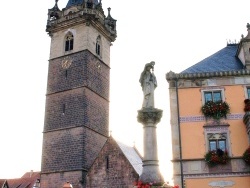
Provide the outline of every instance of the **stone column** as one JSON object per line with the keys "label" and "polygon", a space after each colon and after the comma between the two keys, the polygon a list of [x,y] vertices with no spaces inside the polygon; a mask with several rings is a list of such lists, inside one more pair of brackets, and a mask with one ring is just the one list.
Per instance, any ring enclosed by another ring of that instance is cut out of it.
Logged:
{"label": "stone column", "polygon": [[164,180],[159,170],[159,167],[157,143],[156,127],[157,123],[159,123],[162,116],[162,110],[161,110],[154,108],[144,108],[140,110],[139,109],[137,118],[138,122],[142,123],[143,125],[143,140],[144,150],[143,165],[143,169],[142,174],[141,174],[139,179],[143,182],[159,183],[164,182]]}

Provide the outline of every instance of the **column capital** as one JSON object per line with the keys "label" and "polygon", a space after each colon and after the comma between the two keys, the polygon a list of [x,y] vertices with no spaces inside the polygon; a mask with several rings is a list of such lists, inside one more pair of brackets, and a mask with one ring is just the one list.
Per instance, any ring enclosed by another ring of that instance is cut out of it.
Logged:
{"label": "column capital", "polygon": [[162,115],[163,111],[159,109],[155,108],[143,108],[140,110],[138,110],[138,114],[137,118],[138,122],[142,123],[143,125],[147,125],[147,123],[151,123],[156,124],[160,122]]}

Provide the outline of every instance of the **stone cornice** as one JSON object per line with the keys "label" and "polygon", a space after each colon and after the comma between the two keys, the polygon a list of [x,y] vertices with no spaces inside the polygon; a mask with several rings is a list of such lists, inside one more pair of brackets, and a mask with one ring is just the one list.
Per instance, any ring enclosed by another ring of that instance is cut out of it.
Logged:
{"label": "stone cornice", "polygon": [[227,71],[206,72],[194,73],[175,73],[171,71],[166,74],[166,79],[168,82],[176,80],[185,79],[192,79],[203,78],[220,77],[240,76],[243,76],[250,75],[250,70],[244,69],[241,70]]}
{"label": "stone cornice", "polygon": [[67,28],[84,23],[88,26],[91,24],[93,26],[112,42],[114,42],[116,38],[116,31],[107,28],[105,24],[105,16],[99,11],[95,9],[91,9],[85,8],[83,10],[73,13],[69,15],[63,15],[61,18],[53,20],[48,20],[47,23],[46,31],[51,35],[56,32],[61,30]]}

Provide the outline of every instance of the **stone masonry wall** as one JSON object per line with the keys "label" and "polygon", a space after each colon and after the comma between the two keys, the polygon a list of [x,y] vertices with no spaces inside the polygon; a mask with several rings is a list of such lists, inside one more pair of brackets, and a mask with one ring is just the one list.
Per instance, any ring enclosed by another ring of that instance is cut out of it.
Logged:
{"label": "stone masonry wall", "polygon": [[139,176],[134,169],[127,159],[124,155],[119,147],[112,137],[110,137],[99,154],[93,165],[91,167],[88,173],[87,178],[87,182],[86,187],[89,188],[98,188],[102,187],[109,188],[133,188],[133,186],[134,182],[138,180]]}
{"label": "stone masonry wall", "polygon": [[67,129],[53,132],[49,132],[44,135],[43,141],[42,164],[42,173],[53,172],[64,171],[77,170],[81,170],[84,164],[83,153],[83,144],[86,138],[84,134],[84,130],[83,127],[77,127],[75,128]]}
{"label": "stone masonry wall", "polygon": [[72,171],[70,172],[66,172],[47,174],[42,174],[41,177],[41,183],[40,187],[43,188],[62,188],[64,183],[65,183],[68,181],[72,184],[74,188],[82,188],[81,182],[82,176],[82,172],[80,171]]}
{"label": "stone masonry wall", "polygon": [[84,87],[85,88],[80,88],[66,91],[47,96],[46,101],[45,119],[44,132],[51,131],[64,128],[83,126],[88,127],[101,134],[108,136],[109,124],[109,102],[102,98],[98,95],[89,89]]}
{"label": "stone masonry wall", "polygon": [[[90,24],[87,28],[85,24],[80,24],[82,25],[77,25],[70,28],[53,33],[53,35],[51,39],[50,58],[50,59],[54,59],[62,56],[81,51],[88,49],[92,54],[95,54],[96,40],[99,35],[101,38],[101,57],[104,63],[105,62],[109,67],[110,61],[110,48],[111,42],[109,41],[103,36],[93,27]],[[74,37],[74,46],[73,50],[69,52],[65,52],[65,48],[64,44],[65,40],[65,36],[69,33],[68,32],[72,33]]]}
{"label": "stone masonry wall", "polygon": [[[66,174],[71,173],[71,170],[81,174],[81,176],[77,175],[77,179],[74,177],[70,176],[66,179],[76,186],[79,180],[79,176],[82,182],[85,182],[85,175],[95,160],[107,139],[106,137],[95,132],[85,127],[75,127],[77,128],[72,128],[58,131],[48,132],[44,135],[43,143],[42,162],[42,174],[50,173],[54,174],[52,177],[46,175],[46,182],[52,186],[55,184],[51,183],[54,179],[60,183],[63,183],[64,178],[57,179],[55,175],[56,174],[61,173]],[[41,188],[51,188],[53,187],[47,186]]]}
{"label": "stone masonry wall", "polygon": [[[72,54],[66,57],[62,57],[50,60],[49,65],[48,80],[47,89],[47,95],[72,89],[80,87],[88,87],[99,95],[109,101],[109,86],[110,68],[101,61],[95,56],[87,50],[81,52]],[[71,64],[66,68],[62,65],[65,59],[71,60]]]}
{"label": "stone masonry wall", "polygon": [[[85,175],[91,166],[107,139],[109,129],[108,125],[109,111],[109,74],[110,68],[87,50],[81,52],[72,54],[67,57],[62,57],[50,60],[49,66],[47,92],[46,100],[45,119],[43,140],[42,163],[41,172],[45,182],[41,183],[46,185],[41,188],[54,188],[51,186],[59,187],[63,184],[65,179],[68,179],[74,186],[78,186],[79,178],[83,183],[85,180]],[[63,63],[65,59],[70,60],[72,63],[65,67]],[[52,181],[59,182],[55,185]],[[62,174],[67,178],[61,178]]]}

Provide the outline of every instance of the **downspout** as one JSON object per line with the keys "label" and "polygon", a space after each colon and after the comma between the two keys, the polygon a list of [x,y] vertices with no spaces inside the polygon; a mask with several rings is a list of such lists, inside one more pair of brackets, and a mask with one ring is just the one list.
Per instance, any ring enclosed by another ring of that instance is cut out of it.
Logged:
{"label": "downspout", "polygon": [[178,78],[176,78],[175,83],[176,93],[177,112],[177,121],[178,127],[179,141],[180,157],[180,162],[181,178],[181,182],[182,188],[184,188],[184,184],[183,169],[182,153],[182,148],[181,135],[180,120],[179,105],[178,90]]}

